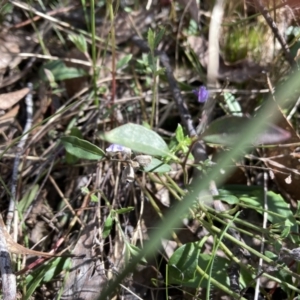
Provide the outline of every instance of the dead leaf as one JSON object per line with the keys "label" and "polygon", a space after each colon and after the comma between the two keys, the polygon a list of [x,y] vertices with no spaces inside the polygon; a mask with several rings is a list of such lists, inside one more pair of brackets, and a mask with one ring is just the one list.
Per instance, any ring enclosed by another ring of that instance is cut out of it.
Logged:
{"label": "dead leaf", "polygon": [[5,110],[10,108],[15,104],[21,100],[25,95],[27,95],[30,90],[28,89],[30,88],[24,88],[18,91],[2,94],[0,94],[0,109]]}
{"label": "dead leaf", "polygon": [[20,53],[19,42],[15,35],[11,34],[7,32],[3,33],[3,31],[0,35],[0,70],[6,70],[4,69],[9,68],[11,69],[18,65],[22,59],[22,58],[17,55]]}
{"label": "dead leaf", "polygon": [[14,120],[18,113],[20,107],[21,106],[17,105],[14,107],[5,114],[4,115],[0,117],[0,133],[5,131],[8,127]]}
{"label": "dead leaf", "polygon": [[72,266],[69,274],[64,286],[65,286],[61,299],[67,300],[76,299],[82,299],[91,300],[98,299],[99,295],[106,285],[107,281],[105,274],[104,264],[96,256],[93,249],[94,233],[94,229],[97,223],[92,222],[83,229],[74,249],[73,254],[80,256],[85,255],[85,258],[76,258],[72,259]]}

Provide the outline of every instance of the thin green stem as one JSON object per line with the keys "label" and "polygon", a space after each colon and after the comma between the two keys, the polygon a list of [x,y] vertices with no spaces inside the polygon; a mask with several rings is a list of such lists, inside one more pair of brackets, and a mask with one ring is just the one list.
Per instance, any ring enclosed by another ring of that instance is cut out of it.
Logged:
{"label": "thin green stem", "polygon": [[[108,2],[108,8],[109,16],[111,24],[110,31],[110,38],[112,49],[111,48],[112,54],[112,63],[111,70],[112,78],[111,93],[110,106],[113,106],[116,92],[116,48],[115,27],[115,14],[113,6],[113,1],[111,0],[109,1]],[[116,5],[115,10],[116,12],[118,9],[118,1],[116,1]],[[112,122],[113,124],[113,119],[114,113],[112,110]]]}
{"label": "thin green stem", "polygon": [[152,50],[151,49],[151,53],[153,64],[152,69],[153,75],[153,79],[152,96],[153,94],[152,101],[151,116],[150,125],[152,129],[156,121],[155,120],[156,110],[158,109],[157,100],[157,77],[156,73],[158,60],[156,58],[152,52]]}
{"label": "thin green stem", "polygon": [[[246,244],[238,240],[232,236],[227,233],[224,234],[225,238],[226,238],[239,246],[247,250],[255,256],[264,260],[267,264],[274,265],[274,261],[266,256],[257,251]],[[202,222],[205,227],[205,228],[209,228],[214,232],[220,234],[222,233],[222,230],[213,225],[212,225],[207,222],[203,220],[202,221]],[[276,265],[276,266],[279,270],[280,268],[282,269],[289,274],[299,279],[300,279],[300,275],[297,274],[288,269],[288,267],[282,267],[281,265],[277,264]]]}
{"label": "thin green stem", "polygon": [[[227,294],[235,299],[245,300],[247,299],[234,292],[228,289],[229,288],[225,286],[220,283],[216,280],[212,278],[211,277],[211,282],[214,286],[223,291]],[[209,275],[203,270],[198,266],[197,267],[197,272],[207,280],[209,280]]]}
{"label": "thin green stem", "polygon": [[177,192],[180,196],[185,196],[186,194],[186,192],[180,188],[176,182],[166,173],[165,176],[166,177],[168,181],[171,185]]}
{"label": "thin green stem", "polygon": [[99,100],[97,94],[97,81],[98,75],[97,64],[97,60],[96,41],[96,30],[95,23],[96,25],[95,14],[95,1],[93,0],[91,0],[90,4],[90,8],[91,12],[90,19],[91,25],[90,23],[91,32],[92,46],[91,44],[92,55],[92,59],[93,75],[92,79],[93,83],[94,97],[95,104],[98,108],[99,104]]}
{"label": "thin green stem", "polygon": [[207,287],[207,291],[206,295],[207,299],[209,299],[210,291],[210,286],[212,278],[212,274],[213,266],[215,258],[217,255],[217,251],[221,244],[221,242],[225,234],[230,227],[230,226],[236,218],[238,218],[239,213],[237,213],[234,219],[230,222],[228,222],[228,223],[221,234],[220,238],[217,239],[217,243],[215,242],[216,240],[214,237],[214,245],[212,253],[212,258],[210,267],[209,272],[209,277]]}
{"label": "thin green stem", "polygon": [[[235,219],[235,223],[240,224],[251,229],[256,231],[260,233],[262,233],[262,228],[259,226],[257,226],[248,222],[249,221],[244,221],[238,218],[236,219],[231,215],[224,213],[219,213],[217,212],[213,209],[207,206],[203,207],[202,205],[202,209],[207,213],[210,213],[210,217],[224,224],[226,224],[228,223],[221,218],[232,220]],[[246,234],[253,237],[254,235],[250,233],[245,230],[238,228],[236,228],[237,230]],[[266,232],[264,233],[267,233],[267,229]]]}
{"label": "thin green stem", "polygon": [[[49,52],[45,45],[43,38],[41,35],[40,31],[37,27],[35,22],[31,22],[31,24],[35,32],[40,45],[42,49],[44,54],[47,55],[49,55]],[[28,14],[30,19],[34,18],[33,17],[33,14],[30,10]],[[45,10],[45,8],[40,1],[39,1],[41,5],[41,8],[42,6]]]}
{"label": "thin green stem", "polygon": [[84,16],[88,31],[91,31],[90,27],[91,23],[90,25],[89,20],[86,7],[87,5],[86,0],[81,0],[82,8],[83,8]]}

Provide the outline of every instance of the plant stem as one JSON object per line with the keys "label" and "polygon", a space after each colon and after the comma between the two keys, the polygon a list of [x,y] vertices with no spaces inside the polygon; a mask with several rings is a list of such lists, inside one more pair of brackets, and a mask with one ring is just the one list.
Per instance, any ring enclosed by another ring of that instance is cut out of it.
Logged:
{"label": "plant stem", "polygon": [[93,0],[91,0],[90,4],[91,12],[90,20],[91,24],[90,29],[91,27],[92,46],[92,55],[93,75],[93,87],[95,100],[95,104],[98,108],[99,104],[99,100],[97,94],[97,79],[98,75],[97,64],[96,43],[96,37],[95,18],[95,1]]}

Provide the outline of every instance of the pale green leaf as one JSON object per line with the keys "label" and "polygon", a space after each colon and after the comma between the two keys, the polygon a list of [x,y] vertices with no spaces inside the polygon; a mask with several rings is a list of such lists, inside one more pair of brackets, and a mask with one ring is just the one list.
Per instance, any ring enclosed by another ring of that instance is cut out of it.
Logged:
{"label": "pale green leaf", "polygon": [[91,160],[100,160],[105,155],[103,151],[103,150],[91,143],[85,140],[80,139],[74,136],[67,136],[61,138],[61,141],[65,148],[67,152],[79,158]]}
{"label": "pale green leaf", "polygon": [[129,62],[132,58],[132,54],[129,54],[125,56],[119,60],[116,66],[116,69],[119,70],[127,66]]}
{"label": "pale green leaf", "polygon": [[118,144],[129,148],[134,151],[155,156],[166,156],[170,154],[168,147],[164,140],[155,132],[140,125],[129,123],[111,130],[107,133],[101,135],[101,138],[109,142]]}

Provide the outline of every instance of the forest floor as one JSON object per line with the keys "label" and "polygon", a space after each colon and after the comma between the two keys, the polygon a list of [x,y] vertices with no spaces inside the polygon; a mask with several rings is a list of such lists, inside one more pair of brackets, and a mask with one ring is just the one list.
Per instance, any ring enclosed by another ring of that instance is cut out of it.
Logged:
{"label": "forest floor", "polygon": [[0,128],[1,134],[0,165],[1,192],[0,245],[2,255],[7,250],[11,258],[1,255],[2,299],[284,299],[298,299],[300,294],[298,264],[300,260],[298,202],[300,198],[299,127],[299,90],[300,7],[297,1],[289,0],[283,2],[253,0],[223,1],[169,0],[145,1],[12,1],[2,1],[0,9]]}

